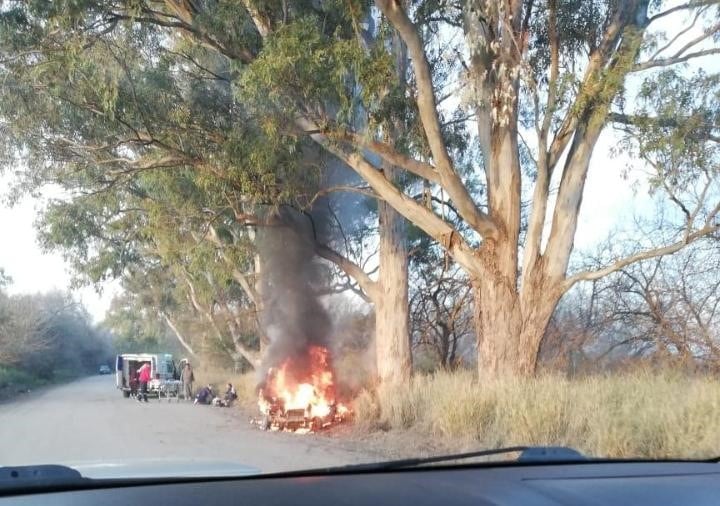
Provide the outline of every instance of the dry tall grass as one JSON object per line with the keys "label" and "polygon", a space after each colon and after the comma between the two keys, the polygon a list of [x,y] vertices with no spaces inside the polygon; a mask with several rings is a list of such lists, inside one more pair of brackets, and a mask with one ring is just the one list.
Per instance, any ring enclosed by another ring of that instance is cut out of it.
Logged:
{"label": "dry tall grass", "polygon": [[616,376],[599,376],[571,380],[555,376],[546,376],[528,380],[508,379],[480,381],[469,371],[416,377],[408,386],[381,386],[376,392],[364,391],[354,402],[355,418],[368,429],[399,430],[414,429],[453,447],[495,447],[518,444],[571,446],[589,455],[609,457],[707,457],[720,455],[720,383],[714,378],[638,372]]}
{"label": "dry tall grass", "polygon": [[256,401],[256,390],[257,380],[254,373],[236,373],[208,364],[201,364],[194,369],[194,375],[196,382],[195,389],[201,388],[204,385],[211,384],[215,392],[224,392],[228,382],[232,383],[236,390],[238,395],[238,400],[241,405],[252,404]]}

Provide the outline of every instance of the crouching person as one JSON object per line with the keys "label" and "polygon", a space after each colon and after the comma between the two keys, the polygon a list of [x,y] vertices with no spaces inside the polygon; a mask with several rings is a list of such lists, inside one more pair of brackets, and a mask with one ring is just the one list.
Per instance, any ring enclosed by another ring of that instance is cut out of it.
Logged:
{"label": "crouching person", "polygon": [[211,385],[207,385],[198,391],[197,395],[195,397],[194,404],[210,404],[213,398],[214,398],[214,394]]}
{"label": "crouching person", "polygon": [[231,383],[227,383],[227,386],[226,391],[224,395],[224,399],[225,406],[228,406],[232,404],[233,401],[237,399],[237,395],[236,391],[234,387]]}
{"label": "crouching person", "polygon": [[236,391],[231,383],[228,383],[226,390],[222,398],[218,397],[214,397],[212,400],[212,405],[218,407],[229,407],[232,403],[237,397]]}

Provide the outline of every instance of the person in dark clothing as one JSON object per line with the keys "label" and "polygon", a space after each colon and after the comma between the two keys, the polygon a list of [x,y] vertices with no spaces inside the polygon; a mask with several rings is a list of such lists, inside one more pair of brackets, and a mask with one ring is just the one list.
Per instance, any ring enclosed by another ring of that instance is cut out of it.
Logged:
{"label": "person in dark clothing", "polygon": [[214,396],[214,393],[210,384],[200,389],[195,398],[194,404],[210,404]]}
{"label": "person in dark clothing", "polygon": [[149,363],[145,362],[138,371],[139,390],[137,399],[139,402],[142,401],[148,402],[147,394],[148,390],[148,383],[151,378],[151,369]]}
{"label": "person in dark clothing", "polygon": [[236,398],[237,400],[237,394],[235,389],[231,383],[227,383],[226,393],[225,391],[223,398],[217,397],[213,398],[212,403],[214,406],[223,407],[229,407]]}
{"label": "person in dark clothing", "polygon": [[231,383],[228,383],[224,397],[225,404],[226,406],[230,405],[233,401],[237,399],[237,394],[235,389]]}

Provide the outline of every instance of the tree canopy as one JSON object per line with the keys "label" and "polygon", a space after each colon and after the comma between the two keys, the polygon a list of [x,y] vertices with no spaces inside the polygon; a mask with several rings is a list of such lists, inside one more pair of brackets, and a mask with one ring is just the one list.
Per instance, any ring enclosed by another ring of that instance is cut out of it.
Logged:
{"label": "tree canopy", "polygon": [[[227,314],[252,303],[252,281],[242,280],[253,259],[251,227],[268,225],[266,212],[286,205],[305,213],[327,187],[328,164],[341,163],[360,178],[332,190],[365,194],[406,220],[461,267],[473,292],[479,370],[492,373],[533,374],[543,336],[561,297],[579,282],[596,280],[641,261],[672,254],[690,243],[717,235],[720,198],[718,171],[718,76],[714,69],[697,70],[686,65],[717,55],[720,12],[713,1],[667,5],[660,1],[505,0],[497,2],[303,2],[96,1],[9,2],[0,15],[0,69],[4,85],[0,94],[1,158],[5,167],[25,167],[18,178],[19,191],[50,183],[62,186],[69,198],[51,205],[43,220],[46,244],[66,250],[81,271],[96,281],[153,258],[172,271],[195,309],[213,323],[223,306]],[[678,211],[666,228],[667,242],[627,252],[589,270],[570,269],[581,204],[599,137],[612,126],[621,149],[648,173],[647,183]],[[374,283],[363,269],[324,244],[316,252],[332,261],[366,293],[406,306],[408,297]],[[380,243],[395,247],[396,257],[404,257],[402,219],[380,215]],[[387,258],[388,275],[408,268]],[[687,26],[670,26],[668,18],[687,19]]]}

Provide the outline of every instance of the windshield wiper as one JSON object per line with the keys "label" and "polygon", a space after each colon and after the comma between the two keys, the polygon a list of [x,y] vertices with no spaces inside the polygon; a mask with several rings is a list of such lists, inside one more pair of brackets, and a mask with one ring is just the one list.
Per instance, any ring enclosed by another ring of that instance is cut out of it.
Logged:
{"label": "windshield wiper", "polygon": [[329,468],[323,471],[331,473],[342,472],[382,471],[417,467],[429,464],[457,461],[461,460],[514,453],[520,453],[520,456],[513,462],[526,463],[571,462],[585,461],[589,459],[576,450],[567,447],[521,446],[511,446],[494,449],[427,457],[404,459],[374,463],[352,465]]}

